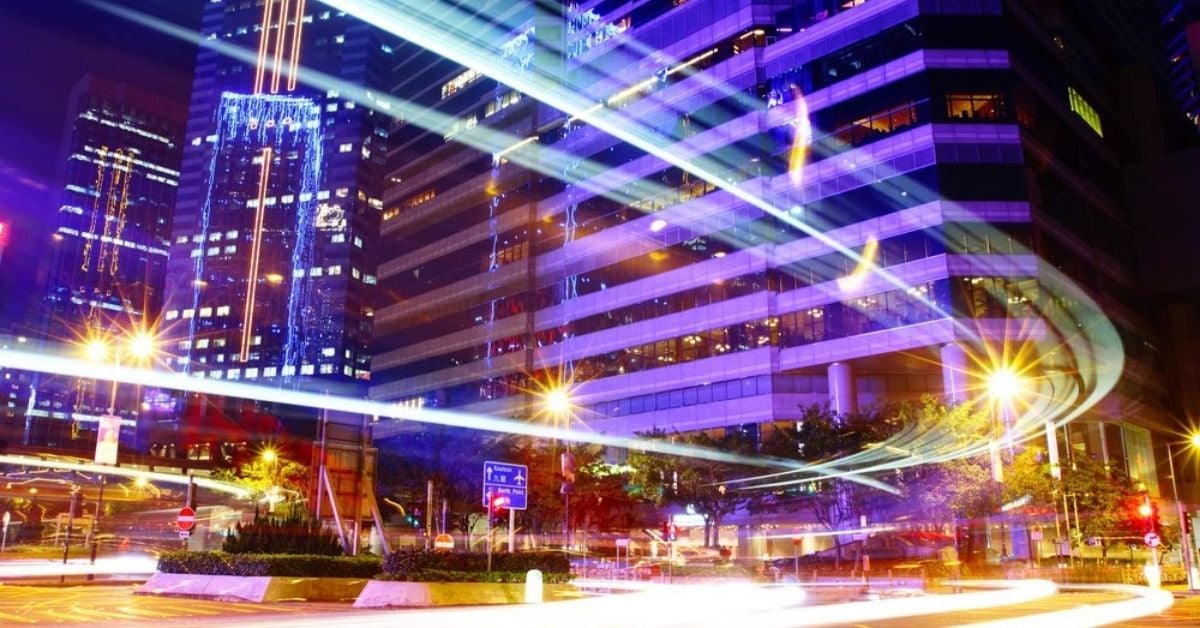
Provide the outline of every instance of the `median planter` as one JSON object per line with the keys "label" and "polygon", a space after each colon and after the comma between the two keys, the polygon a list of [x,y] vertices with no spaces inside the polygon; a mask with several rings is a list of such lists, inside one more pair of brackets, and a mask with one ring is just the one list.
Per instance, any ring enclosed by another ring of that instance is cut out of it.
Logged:
{"label": "median planter", "polygon": [[179,574],[157,572],[137,590],[138,594],[197,598],[227,601],[270,602],[301,601],[343,602],[357,599],[370,580],[359,578],[337,578]]}
{"label": "median planter", "polygon": [[[421,607],[482,605],[511,604],[525,603],[526,584],[522,583],[472,582],[410,582],[379,580],[371,580],[365,587],[354,604],[354,608]],[[543,599],[549,601],[573,597],[577,591],[572,584],[543,584]]]}
{"label": "median planter", "polygon": [[272,554],[231,554],[223,552],[165,552],[159,556],[158,571],[136,593],[143,594],[254,602],[307,601],[350,601],[356,599],[370,578],[380,572],[382,562],[376,557],[360,557]]}

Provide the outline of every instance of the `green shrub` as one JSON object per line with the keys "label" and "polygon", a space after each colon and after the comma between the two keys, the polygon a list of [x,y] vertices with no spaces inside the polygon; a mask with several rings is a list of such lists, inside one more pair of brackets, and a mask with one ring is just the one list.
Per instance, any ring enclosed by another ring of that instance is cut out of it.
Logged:
{"label": "green shrub", "polygon": [[158,563],[158,571],[166,573],[205,575],[308,577],[371,578],[381,572],[382,560],[377,556],[361,556],[356,557],[284,554],[231,554],[223,552],[198,552],[175,551],[161,553]]}
{"label": "green shrub", "polygon": [[[495,583],[524,583],[527,578],[527,572],[508,572],[494,571],[490,572],[460,571],[430,569],[408,573],[402,581],[415,582],[450,582]],[[543,582],[548,583],[567,583],[574,577],[570,574],[552,573],[543,575]],[[391,577],[386,574],[381,574],[377,579],[386,580],[402,580],[399,578]]]}
{"label": "green shrub", "polygon": [[[383,561],[383,572],[385,579],[405,581],[428,581],[439,580],[436,575],[457,573],[482,574],[487,577],[476,580],[448,580],[453,581],[502,582],[507,580],[491,580],[485,578],[503,576],[487,576],[487,555],[482,553],[452,552],[432,552],[413,547],[406,547],[391,553]],[[546,552],[529,553],[498,553],[492,555],[492,574],[520,574],[520,582],[524,581],[525,573],[532,569],[542,570],[546,582],[565,581],[570,578],[570,564],[565,554]]]}
{"label": "green shrub", "polygon": [[232,554],[285,554],[331,556],[343,555],[341,544],[333,532],[323,529],[320,522],[314,519],[305,519],[298,513],[284,518],[266,517],[256,516],[251,523],[238,523],[232,535],[226,537],[222,547],[223,551]]}

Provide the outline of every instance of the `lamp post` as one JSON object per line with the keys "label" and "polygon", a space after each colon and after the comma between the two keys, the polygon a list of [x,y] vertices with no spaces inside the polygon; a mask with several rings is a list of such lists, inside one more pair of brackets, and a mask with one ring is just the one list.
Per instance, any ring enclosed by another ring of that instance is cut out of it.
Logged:
{"label": "lamp post", "polygon": [[272,470],[271,478],[272,486],[272,495],[268,498],[269,504],[269,512],[275,513],[275,506],[279,493],[279,482],[278,477],[279,457],[274,449],[268,448],[261,453],[261,458],[263,461],[272,464]]}
{"label": "lamp post", "polygon": [[[120,343],[111,343],[107,336],[93,335],[84,348],[84,353],[89,360],[99,363],[107,359],[111,352],[115,367],[120,367],[122,356],[127,355],[140,364],[146,363],[155,353],[156,342],[154,336],[144,329],[137,331],[127,339],[123,351]],[[116,416],[116,403],[119,384],[116,378],[110,380],[110,390],[107,414],[98,426],[96,463],[103,463],[101,447],[106,447],[109,439],[113,441],[111,451],[106,448],[103,456],[110,464],[117,465],[117,450],[119,443],[120,420]],[[96,510],[92,520],[90,535],[90,563],[94,564],[97,556],[98,546],[99,520],[102,514],[106,476],[98,473],[98,488]],[[93,575],[89,573],[88,580],[92,579]]]}
{"label": "lamp post", "polygon": [[[1167,454],[1173,494],[1176,503],[1181,539],[1181,552],[1187,579],[1189,593],[1197,590],[1193,569],[1193,563],[1191,549],[1191,541],[1188,537],[1186,520],[1187,514],[1184,509],[1183,502],[1179,494],[1173,460],[1174,453],[1172,449],[1172,443],[1167,442]],[[1200,447],[1200,432],[1192,436],[1187,443],[1194,447]]]}
{"label": "lamp post", "polygon": [[[561,420],[566,428],[570,428],[573,404],[569,388],[564,385],[554,385],[541,394],[541,402],[544,413],[549,415],[556,425]],[[574,481],[574,460],[570,448],[570,442],[566,441],[564,445],[564,451],[560,459],[563,502],[564,506],[563,525],[563,550],[567,550],[570,544],[570,526],[569,509],[570,495]]]}
{"label": "lamp post", "polygon": [[[988,396],[996,403],[997,426],[1001,432],[998,440],[994,438],[990,445],[992,473],[997,501],[998,504],[1002,494],[1003,474],[1002,443],[1007,450],[1010,460],[1013,454],[1013,443],[1011,434],[1010,415],[1011,407],[1023,389],[1024,384],[1020,375],[1008,365],[1003,365],[988,374],[986,382]],[[1007,532],[1003,515],[1001,515],[1001,558],[1005,559],[1008,552]],[[990,542],[991,536],[989,524],[988,538]]]}

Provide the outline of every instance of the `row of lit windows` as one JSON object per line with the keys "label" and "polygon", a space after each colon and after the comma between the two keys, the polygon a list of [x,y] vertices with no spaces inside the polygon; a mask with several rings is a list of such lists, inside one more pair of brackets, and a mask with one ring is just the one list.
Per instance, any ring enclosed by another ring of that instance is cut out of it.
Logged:
{"label": "row of lit windows", "polygon": [[[199,318],[208,318],[214,316],[228,316],[231,312],[230,306],[226,306],[208,307],[199,308]],[[168,321],[180,319],[181,315],[183,319],[190,319],[196,317],[196,309],[189,308],[182,310],[169,310],[165,312],[164,319]],[[182,346],[179,348],[187,348]]]}

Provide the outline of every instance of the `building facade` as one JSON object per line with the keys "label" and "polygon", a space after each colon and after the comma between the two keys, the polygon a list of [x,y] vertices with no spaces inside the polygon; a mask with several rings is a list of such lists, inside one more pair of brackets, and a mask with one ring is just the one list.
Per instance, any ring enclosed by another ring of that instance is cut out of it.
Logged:
{"label": "building facade", "polygon": [[[39,321],[29,331],[39,342],[77,348],[81,356],[90,340],[114,343],[142,328],[154,328],[161,303],[172,210],[178,185],[185,110],[184,106],[139,87],[88,75],[72,90],[64,136],[60,174],[62,184],[57,227],[49,242],[48,265],[43,269],[45,290]],[[23,420],[25,443],[46,446],[88,446],[85,441],[96,418],[112,409],[132,423],[140,410],[131,390],[119,400],[111,384],[89,380],[71,380],[44,374],[19,378],[31,384],[18,395],[13,412]]]}
{"label": "building facade", "polygon": [[254,3],[223,1],[206,4],[201,36],[225,48],[200,47],[186,134],[182,178],[170,248],[163,327],[174,370],[216,379],[259,381],[343,392],[362,390],[370,372],[367,344],[371,329],[370,293],[374,279],[373,245],[381,207],[377,184],[389,120],[339,95],[337,82],[386,91],[392,49],[374,28],[316,3],[271,0]]}
{"label": "building facade", "polygon": [[[801,407],[815,402],[845,413],[874,402],[937,394],[962,402],[978,402],[987,372],[1009,366],[1036,372],[1043,394],[1080,401],[1093,393],[1104,398],[1058,433],[1060,448],[1102,456],[1158,490],[1151,434],[1169,424],[1151,328],[1139,303],[1120,173],[1136,138],[1121,100],[1120,67],[1152,63],[1154,18],[1138,13],[1143,29],[1123,27],[1127,5],[1071,2],[872,0],[866,2],[701,0],[685,2],[588,2],[564,6],[557,29],[545,29],[535,16],[493,44],[502,52],[520,49],[527,39],[558,53],[561,83],[666,149],[705,167],[703,173],[586,124],[578,112],[559,113],[468,68],[449,74],[430,105],[458,121],[437,134],[406,125],[396,135],[396,161],[384,199],[371,395],[377,399],[527,418],[537,414],[538,391],[569,381],[579,420],[596,431],[629,434],[650,430],[748,430],[797,419]],[[1100,384],[1105,365],[1071,347],[1099,310],[1111,321],[1110,338],[1094,339],[1126,356],[1116,385]],[[507,132],[511,147],[487,152],[470,145],[481,129]],[[1046,358],[1036,365],[998,363],[1018,349]]]}
{"label": "building facade", "polygon": [[1160,0],[1163,32],[1165,40],[1167,58],[1170,68],[1170,83],[1177,102],[1194,125],[1200,126],[1200,2],[1193,0]]}

